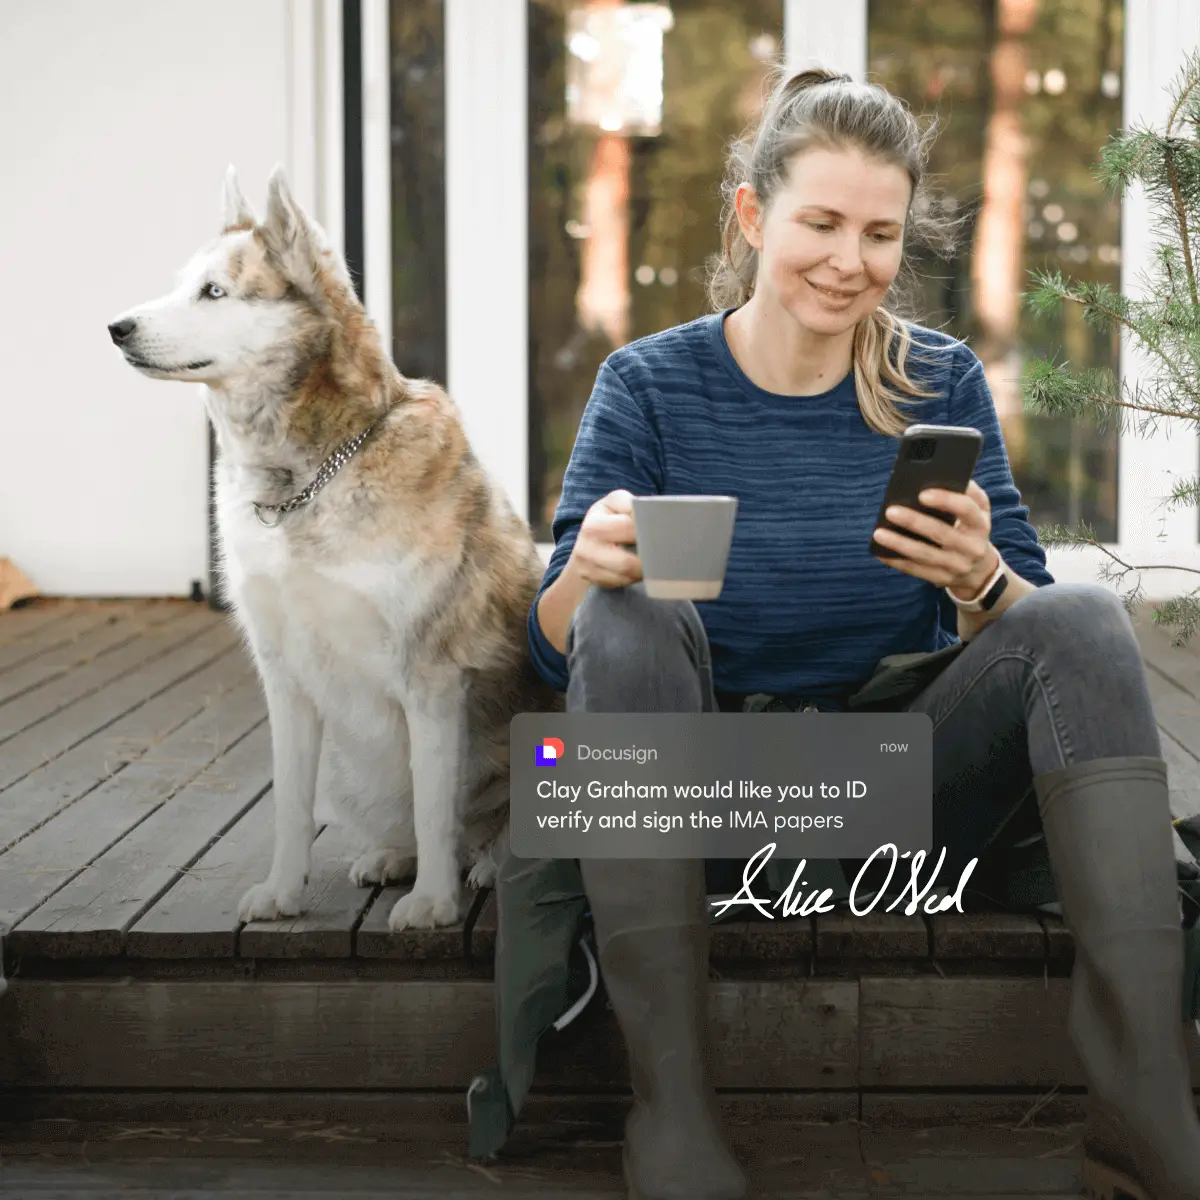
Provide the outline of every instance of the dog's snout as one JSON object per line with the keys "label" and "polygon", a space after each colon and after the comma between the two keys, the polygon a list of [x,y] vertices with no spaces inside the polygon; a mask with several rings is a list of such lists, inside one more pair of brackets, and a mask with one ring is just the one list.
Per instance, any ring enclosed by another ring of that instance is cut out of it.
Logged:
{"label": "dog's snout", "polygon": [[130,317],[110,323],[107,327],[113,342],[118,345],[126,341],[134,331],[136,327],[136,321]]}

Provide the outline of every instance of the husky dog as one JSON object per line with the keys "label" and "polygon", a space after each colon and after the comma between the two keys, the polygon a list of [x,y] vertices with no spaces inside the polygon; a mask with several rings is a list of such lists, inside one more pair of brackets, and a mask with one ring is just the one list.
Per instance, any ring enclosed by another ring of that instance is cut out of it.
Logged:
{"label": "husky dog", "polygon": [[469,884],[486,887],[495,876],[491,847],[508,822],[509,720],[521,711],[553,711],[559,700],[533,671],[525,622],[543,571],[529,529],[472,452],[455,405],[440,386],[400,376],[355,294],[345,263],[292,196],[281,167],[270,176],[265,217],[260,223],[243,197],[232,166],[225,179],[223,232],[186,267],[174,292],[118,316],[108,331],[131,365],[150,378],[207,384],[206,405],[219,441],[216,500],[226,591],[264,684],[273,744],[275,843],[269,875],[245,894],[238,913],[243,921],[299,915],[319,817],[330,816],[348,829],[363,851],[349,870],[356,885],[416,878],[389,914],[392,930],[450,925],[463,917],[462,869],[470,867]]}

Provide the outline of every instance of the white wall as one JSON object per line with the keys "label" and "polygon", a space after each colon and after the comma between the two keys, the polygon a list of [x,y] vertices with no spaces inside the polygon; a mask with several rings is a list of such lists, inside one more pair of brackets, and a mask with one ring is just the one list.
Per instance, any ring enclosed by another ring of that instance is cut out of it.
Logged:
{"label": "white wall", "polygon": [[227,163],[236,163],[251,202],[261,207],[267,174],[276,161],[289,162],[296,132],[289,118],[295,29],[287,0],[125,0],[3,0],[0,7],[0,363],[0,555],[12,558],[46,595],[185,594],[207,571],[207,434],[197,387],[146,381],[126,366],[107,336],[106,324],[123,309],[167,291],[189,254],[219,230],[221,180]]}
{"label": "white wall", "polygon": [[446,151],[447,363],[448,387],[462,413],[467,434],[482,463],[498,479],[520,516],[528,518],[528,206],[527,153],[528,108],[526,0],[445,0]]}

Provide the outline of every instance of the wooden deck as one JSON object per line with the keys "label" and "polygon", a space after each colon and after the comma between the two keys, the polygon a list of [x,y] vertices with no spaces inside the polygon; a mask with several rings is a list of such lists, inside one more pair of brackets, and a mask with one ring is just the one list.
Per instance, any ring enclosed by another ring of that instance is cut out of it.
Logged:
{"label": "wooden deck", "polygon": [[[136,1089],[176,1093],[250,1089],[457,1091],[495,1060],[491,974],[495,915],[489,898],[465,955],[462,929],[391,934],[386,917],[403,888],[357,888],[347,880],[347,849],[333,827],[318,835],[306,916],[293,921],[239,925],[235,909],[246,887],[264,876],[271,856],[272,812],[269,728],[253,668],[226,618],[192,602],[48,602],[0,615],[0,922],[10,987],[0,1002],[0,1083],[16,1094]],[[1063,1035],[1071,939],[1054,917],[880,915],[734,924],[715,930],[713,999],[719,1086],[756,1092],[811,1092],[821,1113],[911,1110],[928,1102],[910,1089],[1016,1095],[1082,1087],[1082,1073]],[[1200,648],[1176,649],[1143,619],[1138,625],[1172,778],[1172,804],[1178,815],[1200,812]],[[619,1035],[603,1012],[547,1053],[538,1085],[581,1093],[621,1088],[625,1078]]]}

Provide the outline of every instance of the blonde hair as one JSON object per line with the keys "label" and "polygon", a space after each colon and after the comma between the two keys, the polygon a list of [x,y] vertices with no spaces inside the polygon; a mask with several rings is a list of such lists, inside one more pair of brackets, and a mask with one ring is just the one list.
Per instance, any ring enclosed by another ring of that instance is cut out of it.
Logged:
{"label": "blonde hair", "polygon": [[[722,251],[710,264],[709,300],[716,311],[742,306],[754,292],[759,256],[742,235],[735,204],[736,191],[743,182],[752,185],[763,211],[788,178],[794,156],[813,147],[836,149],[855,147],[876,159],[905,168],[913,184],[904,240],[927,244],[945,256],[952,250],[957,222],[937,214],[923,190],[928,150],[936,134],[936,119],[929,120],[924,129],[904,103],[877,84],[858,84],[849,76],[816,67],[788,77],[780,72],[756,125],[730,147],[723,186]],[[856,325],[853,346],[853,366],[860,409],[867,425],[880,433],[898,435],[910,424],[900,407],[935,394],[923,389],[908,373],[907,364],[911,349],[938,351],[940,347],[915,342],[908,324],[887,305],[890,298],[894,306],[902,288],[915,282],[909,267],[881,305]]]}

